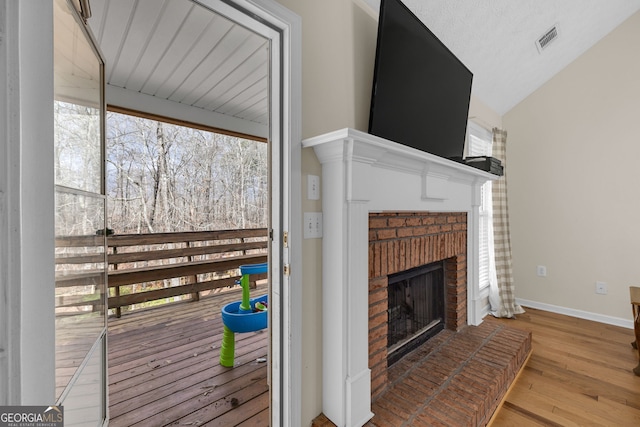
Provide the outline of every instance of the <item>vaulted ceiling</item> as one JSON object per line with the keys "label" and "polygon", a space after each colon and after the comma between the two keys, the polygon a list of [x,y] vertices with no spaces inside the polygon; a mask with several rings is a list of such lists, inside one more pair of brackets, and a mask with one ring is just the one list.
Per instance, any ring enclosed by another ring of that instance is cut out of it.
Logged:
{"label": "vaulted ceiling", "polygon": [[[480,1],[414,0],[402,0],[407,6],[474,74],[473,94],[487,105],[501,115],[508,111],[605,36],[626,19],[640,10],[640,0],[484,0]],[[540,53],[535,42],[555,25],[559,36]],[[379,8],[380,0],[365,0],[375,11]]]}

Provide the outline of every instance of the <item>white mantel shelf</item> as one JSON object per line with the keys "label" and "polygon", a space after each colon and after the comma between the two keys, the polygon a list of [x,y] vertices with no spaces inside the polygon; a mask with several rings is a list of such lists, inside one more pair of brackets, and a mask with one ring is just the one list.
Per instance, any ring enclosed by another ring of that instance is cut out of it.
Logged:
{"label": "white mantel shelf", "polygon": [[487,313],[486,292],[481,292],[478,283],[478,215],[481,185],[490,180],[496,180],[498,176],[353,129],[347,128],[304,140],[301,145],[313,148],[322,166],[323,244],[323,413],[339,427],[363,426],[371,417],[371,381],[368,358],[368,216],[370,212],[430,211],[435,212],[467,212],[467,315],[469,324],[479,325]]}

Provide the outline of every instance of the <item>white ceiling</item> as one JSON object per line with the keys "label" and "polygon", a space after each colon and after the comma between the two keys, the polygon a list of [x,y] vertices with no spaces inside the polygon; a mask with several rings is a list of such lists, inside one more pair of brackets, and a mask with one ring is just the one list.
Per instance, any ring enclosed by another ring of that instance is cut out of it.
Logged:
{"label": "white ceiling", "polygon": [[[164,101],[178,103],[183,110],[200,114],[186,114],[186,117],[207,117],[196,121],[224,129],[261,136],[268,125],[268,43],[265,39],[200,5],[188,0],[90,0],[92,15],[88,22],[105,58],[105,71],[108,103],[162,115],[166,109],[158,106]],[[123,89],[138,94],[144,106],[136,107]],[[157,111],[146,111],[145,105]]]}
{"label": "white ceiling", "polygon": [[[177,104],[185,111],[184,118],[202,117],[194,121],[229,130],[265,137],[268,127],[268,43],[262,38],[189,0],[91,0],[92,16],[88,23],[97,39],[106,61],[107,98],[110,103],[123,107],[136,108],[159,114],[172,109],[158,108],[159,104]],[[451,49],[474,74],[473,94],[502,116],[640,8],[640,0],[403,0],[406,5]],[[534,42],[555,24],[559,28],[559,37],[540,54]],[[365,0],[377,13],[381,0]]]}
{"label": "white ceiling", "polygon": [[[474,74],[473,94],[500,115],[504,114],[587,50],[625,20],[640,9],[640,0],[420,0],[402,0],[426,25]],[[540,54],[535,45],[536,40],[554,26],[558,26],[559,37]],[[380,0],[364,0],[375,10],[379,9]]]}

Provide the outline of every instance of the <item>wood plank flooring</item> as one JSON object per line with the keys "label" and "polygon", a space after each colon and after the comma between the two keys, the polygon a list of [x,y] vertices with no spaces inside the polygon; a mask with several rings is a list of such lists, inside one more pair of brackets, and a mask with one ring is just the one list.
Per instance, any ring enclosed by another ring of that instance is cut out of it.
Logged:
{"label": "wood plank flooring", "polygon": [[[241,299],[240,292],[232,291],[220,296],[203,298],[195,303],[186,302],[123,315],[120,319],[109,319],[109,396],[110,426],[153,426],[178,425],[207,426],[267,426],[269,422],[269,390],[267,382],[267,358],[268,330],[236,335],[235,367],[226,368],[219,365],[219,350],[222,336],[221,305]],[[252,296],[266,294],[266,286],[252,291]]]}
{"label": "wood plank flooring", "polygon": [[518,316],[516,320],[498,320],[511,326],[532,332],[533,344],[533,354],[493,421],[492,427],[513,426],[640,426],[640,378],[631,371],[638,363],[638,352],[631,347],[630,343],[634,338],[632,330],[529,308],[525,308],[526,313]]}

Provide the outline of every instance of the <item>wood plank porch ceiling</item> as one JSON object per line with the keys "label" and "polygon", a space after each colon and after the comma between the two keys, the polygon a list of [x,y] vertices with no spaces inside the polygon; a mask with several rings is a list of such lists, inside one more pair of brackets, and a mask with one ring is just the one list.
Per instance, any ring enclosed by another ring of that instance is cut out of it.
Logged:
{"label": "wood plank porch ceiling", "polygon": [[91,0],[92,17],[88,21],[105,58],[106,65],[105,76],[107,85],[151,97],[264,125],[268,124],[269,44],[263,37],[195,2],[187,0],[158,1],[154,0],[121,1],[107,0]]}

